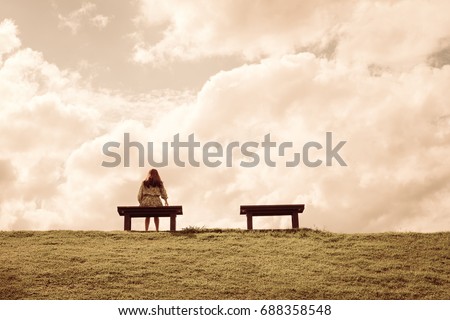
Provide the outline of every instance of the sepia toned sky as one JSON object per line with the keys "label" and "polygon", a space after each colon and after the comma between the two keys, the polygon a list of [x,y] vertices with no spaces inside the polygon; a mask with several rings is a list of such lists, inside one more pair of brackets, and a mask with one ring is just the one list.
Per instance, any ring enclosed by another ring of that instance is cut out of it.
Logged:
{"label": "sepia toned sky", "polygon": [[[137,205],[137,191],[150,166],[140,167],[136,149],[131,153],[131,166],[104,167],[101,162],[112,160],[103,153],[104,143],[117,142],[122,145],[116,151],[123,156],[124,133],[144,145],[152,141],[160,150],[162,142],[172,142],[177,133],[184,142],[191,133],[199,143],[218,142],[226,148],[229,143],[262,142],[268,133],[277,144],[292,142],[294,148],[284,157],[274,155],[275,168],[264,163],[264,149],[257,149],[261,162],[252,168],[238,166],[246,158],[235,149],[232,166],[221,165],[213,169],[205,165],[179,167],[172,161],[165,167],[158,169],[166,185],[170,204],[183,205],[184,215],[178,219],[178,228],[189,227],[246,228],[246,220],[238,214],[240,204],[304,203],[306,208],[300,219],[300,226],[336,232],[448,231],[450,227],[450,27],[449,1],[293,1],[156,1],[152,0],[110,1],[36,1],[14,0],[0,3],[0,230],[121,230],[124,222],[115,209],[120,205]],[[311,141],[320,143],[325,148],[311,152],[310,158],[324,160],[320,167],[308,167],[302,162],[293,168],[285,166],[293,152],[302,152],[302,146]],[[348,166],[325,165],[326,132],[332,132],[333,145],[346,141],[339,153]],[[254,218],[254,228],[290,228],[290,218]],[[143,221],[133,220],[134,229],[143,229]],[[196,150],[196,159],[202,161],[202,148]],[[161,220],[162,229],[168,229],[168,221]]]}

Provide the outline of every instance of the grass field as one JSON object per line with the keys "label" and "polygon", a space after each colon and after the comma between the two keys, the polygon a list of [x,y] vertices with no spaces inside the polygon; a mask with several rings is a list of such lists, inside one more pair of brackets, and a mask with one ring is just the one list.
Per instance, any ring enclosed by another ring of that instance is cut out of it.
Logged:
{"label": "grass field", "polygon": [[7,299],[450,299],[450,232],[426,234],[418,233],[340,234],[312,230],[280,231],[205,230],[194,228],[178,232],[92,232],[70,231],[26,232],[0,232],[0,299]]}

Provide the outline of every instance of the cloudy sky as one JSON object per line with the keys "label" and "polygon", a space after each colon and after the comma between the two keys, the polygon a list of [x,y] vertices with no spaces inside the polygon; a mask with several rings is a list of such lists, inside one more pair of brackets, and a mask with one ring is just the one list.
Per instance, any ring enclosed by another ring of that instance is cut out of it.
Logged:
{"label": "cloudy sky", "polygon": [[[450,229],[450,25],[448,1],[255,1],[168,1],[140,0],[125,1],[13,0],[0,3],[0,230],[46,230],[50,229],[121,230],[124,223],[115,210],[118,205],[137,205],[137,191],[150,166],[140,167],[137,149],[132,149],[130,166],[105,167],[102,163],[112,161],[102,150],[107,142],[121,143],[115,152],[124,158],[124,134],[148,147],[146,142],[155,142],[155,160],[160,159],[162,142],[172,142],[176,133],[185,142],[191,133],[199,143],[218,142],[225,148],[232,142],[255,142],[260,147],[252,149],[262,160],[251,169],[239,164],[250,159],[236,149],[231,153],[232,165],[227,167],[225,157],[219,167],[211,168],[202,162],[202,148],[194,151],[200,167],[191,166],[184,151],[185,168],[177,166],[169,147],[169,165],[158,169],[168,190],[170,204],[183,205],[184,215],[178,219],[178,227],[246,228],[245,219],[238,214],[240,204],[304,203],[306,208],[300,219],[300,226],[337,232],[440,231]],[[267,133],[275,143],[292,142],[293,147],[284,156],[271,154],[275,168],[265,162],[261,143]],[[290,168],[285,164],[310,141],[319,142],[325,148],[309,152],[309,160],[323,160],[321,166],[309,167],[302,162]],[[338,152],[348,166],[342,166],[335,160],[326,167],[326,132],[332,132],[333,145],[347,141]],[[255,218],[254,228],[285,228],[290,226],[290,218]],[[143,221],[134,220],[134,228],[143,229]],[[168,221],[161,220],[161,229],[168,229]]]}

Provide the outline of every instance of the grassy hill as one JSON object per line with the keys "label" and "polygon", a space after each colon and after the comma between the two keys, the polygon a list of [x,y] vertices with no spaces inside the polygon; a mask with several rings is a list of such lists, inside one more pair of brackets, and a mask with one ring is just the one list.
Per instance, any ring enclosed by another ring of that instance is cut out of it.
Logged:
{"label": "grassy hill", "polygon": [[70,231],[26,232],[0,232],[0,299],[7,299],[450,299],[450,232],[426,234],[418,233],[338,234],[311,230],[283,231],[203,230],[191,228],[180,232],[92,232]]}

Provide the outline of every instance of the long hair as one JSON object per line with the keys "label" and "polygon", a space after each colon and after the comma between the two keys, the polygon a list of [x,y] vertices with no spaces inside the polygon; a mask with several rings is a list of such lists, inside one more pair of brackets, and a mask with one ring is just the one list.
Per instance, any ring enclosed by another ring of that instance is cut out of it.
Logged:
{"label": "long hair", "polygon": [[161,187],[163,184],[158,172],[156,169],[151,169],[148,174],[147,178],[143,182],[146,187],[149,188],[150,186],[155,187]]}

